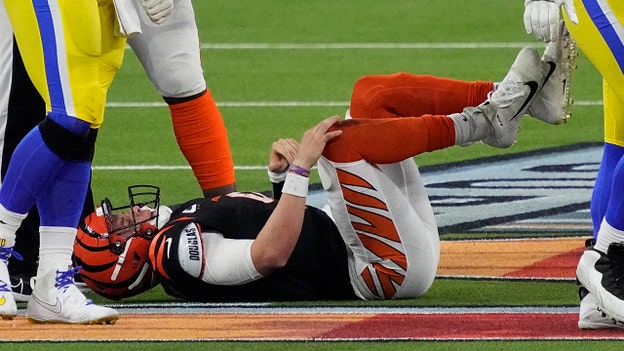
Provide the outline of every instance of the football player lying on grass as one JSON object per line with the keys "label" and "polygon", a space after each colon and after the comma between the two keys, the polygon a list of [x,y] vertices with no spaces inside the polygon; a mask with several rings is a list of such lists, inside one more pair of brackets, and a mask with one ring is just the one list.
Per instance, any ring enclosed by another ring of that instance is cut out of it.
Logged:
{"label": "football player lying on grass", "polygon": [[[387,76],[366,76],[356,82],[349,112],[345,121],[334,116],[324,120],[305,132],[301,140],[281,139],[273,143],[267,170],[274,185],[274,199],[255,193],[235,192],[211,199],[199,198],[173,207],[159,206],[158,188],[146,186],[129,187],[130,206],[115,210],[107,199],[80,227],[75,244],[75,263],[82,267],[81,277],[91,289],[105,297],[119,299],[137,294],[160,283],[170,295],[192,301],[271,301],[414,298],[425,294],[433,282],[439,259],[440,242],[434,215],[421,177],[412,157],[421,153],[481,141],[494,147],[504,148],[514,144],[521,118],[528,112],[546,122],[559,124],[558,109],[546,109],[562,95],[549,95],[544,87],[547,68],[533,48],[522,49],[503,81],[497,84],[483,81],[470,82],[401,73]],[[329,213],[306,205],[310,170],[316,163],[330,206]],[[136,200],[148,194],[150,201]]]}

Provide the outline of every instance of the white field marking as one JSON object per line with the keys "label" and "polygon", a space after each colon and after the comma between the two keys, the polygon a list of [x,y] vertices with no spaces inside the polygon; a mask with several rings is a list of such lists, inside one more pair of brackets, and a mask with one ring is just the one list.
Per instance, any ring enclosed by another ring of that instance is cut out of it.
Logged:
{"label": "white field marking", "polygon": [[[218,107],[320,107],[343,106],[349,106],[349,102],[331,101],[254,101],[244,101],[240,102],[217,102]],[[108,107],[132,108],[141,107],[163,107],[167,104],[163,102],[110,102],[105,105]]]}
{"label": "white field marking", "polygon": [[170,302],[163,303],[149,303],[133,304],[118,303],[106,305],[129,314],[149,314],[153,313],[168,314],[213,314],[217,315],[238,314],[314,314],[321,313],[329,315],[334,314],[417,314],[422,315],[455,313],[456,314],[498,314],[502,313],[515,314],[524,314],[528,313],[541,314],[561,314],[578,313],[579,306],[528,306],[524,307],[506,306],[480,307],[449,307],[387,306],[307,306],[303,303],[299,306],[279,306],[279,304],[269,302],[249,303],[226,303]]}
{"label": "white field marking", "polygon": [[430,43],[422,42],[420,43],[201,43],[201,49],[209,50],[334,50],[357,49],[490,49],[534,47],[544,47],[543,43],[529,42],[524,43],[520,42],[515,43],[503,42],[477,43]]}
{"label": "white field marking", "polygon": [[[182,170],[189,170],[192,168],[188,165],[98,165],[93,165],[92,168],[93,170],[104,171],[126,171],[149,170],[165,170],[169,171]],[[266,165],[250,165],[248,166],[234,166],[235,170],[266,170]]]}
{"label": "white field marking", "polygon": [[[518,42],[512,43],[508,42],[470,43],[455,43],[411,42],[409,43],[201,43],[199,47],[203,50],[339,50],[362,49],[468,49],[520,49],[526,47],[543,48],[545,44],[538,42]],[[125,50],[131,50],[131,46],[127,45]]]}
{"label": "white field marking", "polygon": [[[245,101],[241,102],[217,102],[218,107],[223,108],[254,107],[321,107],[344,106],[349,106],[349,102],[345,101],[254,101]],[[113,108],[130,108],[163,107],[167,105],[163,102],[108,102],[105,106]],[[574,102],[573,106],[603,106],[603,100],[581,100]]]}

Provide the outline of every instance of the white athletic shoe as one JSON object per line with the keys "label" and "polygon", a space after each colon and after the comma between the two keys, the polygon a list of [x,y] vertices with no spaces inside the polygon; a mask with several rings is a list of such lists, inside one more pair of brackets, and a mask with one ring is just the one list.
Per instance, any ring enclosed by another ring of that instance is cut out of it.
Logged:
{"label": "white athletic shoe", "polygon": [[587,289],[596,299],[597,304],[601,311],[605,313],[608,317],[612,318],[619,322],[624,322],[624,279],[624,243],[611,243],[606,254],[592,247],[586,249],[581,257],[576,270],[577,278],[581,285]]}
{"label": "white athletic shoe", "polygon": [[545,81],[542,87],[529,107],[527,113],[533,117],[548,123],[556,125],[566,123],[570,115],[570,107],[572,103],[570,96],[570,88],[571,74],[572,70],[576,68],[575,63],[575,59],[577,55],[576,46],[565,25],[562,20],[561,24],[559,40],[548,44],[542,57],[543,68],[545,71]]}
{"label": "white athletic shoe", "polygon": [[74,276],[81,268],[70,268],[65,271],[53,269],[38,279],[34,278],[30,281],[33,291],[26,310],[26,315],[31,322],[40,323],[94,324],[113,324],[118,319],[119,315],[114,309],[97,305],[83,295],[74,284]]}
{"label": "white athletic shoe", "polygon": [[616,321],[606,316],[600,309],[595,296],[590,293],[582,286],[579,288],[580,304],[578,326],[581,329],[624,329],[624,324]]}
{"label": "white athletic shoe", "polygon": [[[505,78],[497,86],[486,101],[479,106],[491,119],[493,129],[491,135],[482,140],[485,144],[500,148],[510,147],[514,142],[519,129],[521,118],[525,115],[528,108],[538,92],[543,80],[543,73],[540,56],[534,48],[524,48],[519,53]],[[489,111],[494,108],[498,110],[492,117]]]}
{"label": "white athletic shoe", "polygon": [[7,264],[8,260],[12,254],[18,255],[13,252],[13,247],[0,247],[0,318],[7,320],[13,319],[17,314],[17,306],[12,292],[9,272]]}

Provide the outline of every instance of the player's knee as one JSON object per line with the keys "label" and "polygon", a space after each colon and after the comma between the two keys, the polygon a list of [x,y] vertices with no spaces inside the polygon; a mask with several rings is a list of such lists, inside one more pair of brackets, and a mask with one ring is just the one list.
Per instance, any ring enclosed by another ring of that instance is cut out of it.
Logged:
{"label": "player's knee", "polygon": [[202,74],[199,74],[193,70],[187,70],[182,67],[177,69],[174,67],[166,74],[159,74],[153,77],[152,76],[153,83],[161,96],[171,98],[183,98],[197,95],[206,89],[206,84]]}
{"label": "player's knee", "polygon": [[352,93],[350,104],[350,112],[351,116],[358,118],[367,117],[365,116],[360,116],[365,113],[368,105],[369,93],[371,89],[374,85],[375,78],[372,76],[365,76],[358,79],[355,83],[353,88]]}
{"label": "player's knee", "polygon": [[91,129],[87,136],[81,136],[68,130],[50,118],[47,118],[39,124],[39,129],[45,144],[51,151],[64,160],[79,161],[90,161],[93,159],[95,142],[97,135],[97,129]]}

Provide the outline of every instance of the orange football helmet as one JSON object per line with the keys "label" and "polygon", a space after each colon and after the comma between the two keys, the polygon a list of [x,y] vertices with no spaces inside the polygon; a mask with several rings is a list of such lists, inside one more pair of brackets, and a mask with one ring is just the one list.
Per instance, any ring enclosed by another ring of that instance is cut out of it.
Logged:
{"label": "orange football helmet", "polygon": [[[158,187],[146,185],[136,185],[128,187],[130,205],[114,208],[108,198],[101,202],[101,206],[83,220],[79,226],[74,244],[74,264],[81,267],[80,276],[88,287],[100,295],[110,299],[117,300],[135,295],[151,288],[158,284],[158,279],[149,262],[148,253],[150,243],[157,230],[160,191]],[[115,214],[131,210],[136,206],[147,206],[153,209],[151,218],[137,221],[132,210],[132,222],[127,225],[113,228],[112,219]]]}

